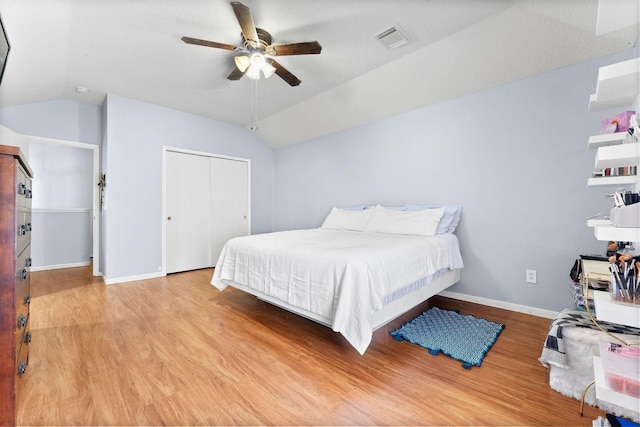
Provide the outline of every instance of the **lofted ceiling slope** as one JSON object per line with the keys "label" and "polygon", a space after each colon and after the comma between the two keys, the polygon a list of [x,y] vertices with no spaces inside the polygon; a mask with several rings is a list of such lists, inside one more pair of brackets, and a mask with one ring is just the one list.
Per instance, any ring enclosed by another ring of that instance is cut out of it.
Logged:
{"label": "lofted ceiling slope", "polygon": [[[638,24],[596,37],[597,0],[273,0],[241,0],[250,10],[256,25],[269,31],[277,44],[317,40],[322,46],[322,54],[278,57],[278,61],[302,81],[301,86],[291,87],[276,76],[257,83],[258,121],[257,137],[275,149],[434,103],[475,92],[633,47],[638,39]],[[100,105],[109,93],[249,127],[251,112],[251,80],[245,77],[236,82],[225,79],[234,67],[232,51],[185,44],[180,37],[186,36],[241,46],[240,26],[228,1],[218,0],[117,0],[109,1],[87,0],[0,0],[0,13],[12,47],[0,91],[0,108],[57,99],[68,99]],[[374,37],[383,30],[397,24],[407,36],[409,42],[390,51]],[[89,93],[79,94],[74,89],[79,86],[89,88]]]}

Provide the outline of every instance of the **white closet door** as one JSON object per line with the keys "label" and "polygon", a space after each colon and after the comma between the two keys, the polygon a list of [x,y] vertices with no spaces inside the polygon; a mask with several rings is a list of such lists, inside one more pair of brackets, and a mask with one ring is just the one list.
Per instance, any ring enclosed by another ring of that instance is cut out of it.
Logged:
{"label": "white closet door", "polygon": [[210,211],[211,237],[211,265],[215,266],[223,246],[231,238],[249,234],[249,184],[248,163],[244,161],[211,157],[210,162],[210,177],[211,199]]}
{"label": "white closet door", "polygon": [[210,267],[209,220],[209,157],[166,151],[166,158],[166,269],[166,274],[184,271]]}

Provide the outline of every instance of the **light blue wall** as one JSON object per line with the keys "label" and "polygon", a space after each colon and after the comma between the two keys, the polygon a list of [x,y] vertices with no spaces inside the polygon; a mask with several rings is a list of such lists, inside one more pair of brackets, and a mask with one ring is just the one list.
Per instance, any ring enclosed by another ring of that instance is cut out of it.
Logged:
{"label": "light blue wall", "polygon": [[0,123],[18,133],[101,145],[101,171],[107,175],[106,208],[102,213],[101,230],[101,269],[106,280],[157,274],[162,263],[162,187],[162,146],[171,146],[235,157],[251,159],[252,213],[252,234],[272,231],[272,150],[256,139],[251,132],[241,127],[116,96],[109,95],[101,107],[64,100],[59,100],[0,109]]}
{"label": "light blue wall", "polygon": [[[385,204],[459,204],[463,206],[462,222],[458,229],[465,266],[460,283],[451,288],[454,292],[557,311],[572,305],[569,283],[569,270],[579,253],[603,253],[607,242],[598,242],[584,221],[593,214],[608,211],[610,203],[603,195],[612,189],[586,187],[586,182],[593,170],[595,152],[587,150],[587,137],[598,133],[601,120],[624,109],[618,109],[593,113],[587,111],[589,95],[594,92],[598,67],[637,56],[636,49],[541,75],[486,91],[426,107],[359,127],[274,151],[274,230],[319,227],[332,206],[378,203]],[[525,284],[525,269],[537,270],[538,284]]]}
{"label": "light blue wall", "polygon": [[97,106],[68,100],[53,100],[44,102],[4,108],[0,109],[0,123],[18,133],[99,145],[102,138],[102,129],[101,108]]}
{"label": "light blue wall", "polygon": [[271,231],[272,166],[273,162],[272,151],[247,130],[241,127],[121,97],[109,95],[106,104],[105,141],[102,146],[105,161],[106,185],[105,210],[103,215],[106,265],[103,273],[107,280],[156,273],[161,269],[162,262],[162,146],[170,146],[247,159],[251,159],[251,177],[252,233]]}

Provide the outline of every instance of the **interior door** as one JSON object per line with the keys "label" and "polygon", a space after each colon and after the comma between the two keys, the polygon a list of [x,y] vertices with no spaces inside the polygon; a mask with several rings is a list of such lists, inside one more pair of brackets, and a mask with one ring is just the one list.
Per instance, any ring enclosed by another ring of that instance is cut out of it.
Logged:
{"label": "interior door", "polygon": [[223,246],[231,238],[249,234],[249,173],[248,162],[239,160],[210,157],[210,186],[211,196],[210,213],[211,235],[211,265],[215,266]]}
{"label": "interior door", "polygon": [[209,212],[209,157],[168,151],[166,155],[166,253],[166,274],[210,267]]}

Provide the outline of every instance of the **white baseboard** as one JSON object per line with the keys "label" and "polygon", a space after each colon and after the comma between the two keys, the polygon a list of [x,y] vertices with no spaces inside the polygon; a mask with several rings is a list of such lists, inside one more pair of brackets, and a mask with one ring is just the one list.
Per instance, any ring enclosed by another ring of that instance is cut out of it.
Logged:
{"label": "white baseboard", "polygon": [[553,319],[557,316],[558,312],[534,307],[527,306],[496,300],[459,293],[444,290],[438,294],[438,295],[464,301],[476,303],[493,307],[528,314],[546,318]]}
{"label": "white baseboard", "polygon": [[154,278],[165,277],[166,275],[161,272],[156,273],[152,273],[133,276],[120,277],[116,278],[105,278],[103,275],[103,280],[106,285],[116,284],[121,283],[135,281],[150,279]]}
{"label": "white baseboard", "polygon": [[34,272],[41,271],[71,268],[88,266],[91,265],[91,261],[87,261],[85,262],[73,263],[53,265],[39,266],[34,266],[30,267],[30,271]]}

